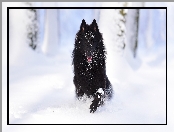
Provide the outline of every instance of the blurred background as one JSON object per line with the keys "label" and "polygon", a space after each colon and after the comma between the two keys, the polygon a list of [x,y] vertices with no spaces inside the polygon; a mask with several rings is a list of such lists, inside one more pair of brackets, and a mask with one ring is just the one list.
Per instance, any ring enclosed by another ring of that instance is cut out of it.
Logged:
{"label": "blurred background", "polygon": [[[165,2],[108,2],[83,2],[79,3],[53,2],[24,2],[20,3],[3,3],[2,11],[3,11],[2,17],[3,19],[2,25],[3,37],[3,56],[7,54],[6,39],[7,16],[6,7],[120,7],[119,9],[27,9],[9,9],[9,75],[10,123],[51,123],[55,124],[60,123],[119,123],[124,124],[143,123],[147,124],[152,123],[157,123],[162,124],[166,123],[166,54],[167,43],[172,47],[174,27],[172,25],[174,18],[172,14],[174,4]],[[99,29],[103,36],[104,42],[107,52],[107,62],[106,67],[107,74],[114,88],[115,95],[112,101],[99,110],[99,114],[92,117],[88,115],[88,109],[90,102],[85,103],[80,103],[75,100],[73,78],[72,53],[74,46],[75,36],[79,29],[83,18],[87,24],[92,23],[93,19],[96,19]],[[121,7],[168,7],[166,15],[166,9],[122,9]],[[168,57],[169,66],[173,67],[174,63],[172,58],[174,55],[171,47],[168,51]],[[4,57],[3,62],[6,62],[7,57]],[[169,30],[166,29],[166,24],[168,24]],[[6,70],[2,73],[5,77]],[[166,39],[166,31],[168,31],[168,35]],[[3,63],[3,69],[7,65]],[[7,91],[3,87],[3,92]],[[60,118],[54,118],[56,116]]]}
{"label": "blurred background", "polygon": [[[85,19],[88,24],[90,24],[94,18],[95,20],[96,18],[101,34],[102,32],[106,48],[108,52],[108,63],[114,62],[114,58],[119,55],[124,56],[128,63],[134,70],[140,67],[142,60],[140,55],[154,52],[152,53],[159,51],[160,57],[156,56],[156,60],[157,64],[161,63],[166,56],[166,9],[114,9],[112,10],[96,9],[31,9],[15,9],[9,10],[9,65],[17,65],[20,60],[20,64],[25,64],[32,60],[32,62],[37,58],[28,57],[28,59],[20,58],[23,57],[30,56],[30,51],[32,55],[33,54],[38,53],[52,58],[61,55],[60,53],[66,53],[62,56],[70,56],[73,50],[74,42],[75,35],[79,29],[82,19]],[[23,3],[15,3],[16,5],[22,7],[38,7],[50,6],[55,7],[72,6],[88,6],[95,7],[93,6],[104,7],[110,6],[121,7],[132,7],[136,6],[145,7],[149,5],[152,6],[161,6],[161,3],[155,3],[157,4],[142,2],[126,2],[104,3],[61,3],[51,2],[53,3],[45,2],[27,2]],[[13,4],[10,6],[14,6]],[[22,62],[25,60],[26,62]]]}

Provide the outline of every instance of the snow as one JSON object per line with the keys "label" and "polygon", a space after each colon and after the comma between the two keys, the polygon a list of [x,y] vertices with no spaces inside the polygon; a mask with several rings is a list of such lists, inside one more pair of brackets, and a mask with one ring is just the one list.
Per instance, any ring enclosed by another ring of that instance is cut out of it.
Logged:
{"label": "snow", "polygon": [[[17,32],[23,32],[24,25],[17,23],[24,17],[22,10],[19,12],[16,10],[18,21],[12,15],[11,35],[9,47],[10,47],[9,84],[9,115],[10,123],[15,124],[149,124],[153,123],[158,124],[166,124],[166,54],[165,50],[166,46],[164,34],[165,15],[163,10],[150,10],[150,16],[146,14],[149,10],[144,10],[139,14],[142,14],[140,26],[139,46],[136,59],[127,58],[123,55],[115,53],[112,46],[113,40],[109,40],[109,35],[113,35],[107,29],[108,25],[102,24],[109,20],[102,19],[99,23],[99,28],[103,35],[107,53],[107,62],[106,69],[108,77],[113,86],[114,94],[112,100],[108,101],[93,114],[89,113],[89,107],[92,100],[87,98],[79,102],[75,97],[75,93],[73,81],[73,73],[71,53],[72,53],[75,35],[80,26],[81,21],[83,18],[83,14],[79,13],[75,10],[70,11],[66,10],[59,11],[63,14],[60,19],[60,30],[62,33],[58,39],[61,39],[58,51],[55,56],[48,56],[41,52],[35,52],[30,48],[25,45],[24,38]],[[167,126],[162,125],[160,126],[129,126],[118,125],[112,126],[80,126],[48,126],[13,126],[7,126],[7,72],[6,74],[7,67],[6,26],[6,6],[17,6],[21,3],[3,3],[2,10],[2,28],[3,32],[2,41],[2,74],[3,78],[2,83],[2,127],[3,132],[42,131],[55,131],[59,130],[72,131],[90,131],[94,130],[101,131],[111,131],[116,130],[121,132],[125,132],[129,131],[138,132],[156,131],[160,132],[167,131],[174,131],[174,121],[173,104],[174,100],[173,95],[173,71],[174,63],[173,44],[174,40],[172,34],[174,34],[173,30],[172,21],[174,21],[173,12],[174,3],[167,3],[163,4],[157,3],[149,3],[144,5],[148,6],[168,6],[168,25],[169,29],[168,42],[168,57],[168,119]],[[84,17],[87,23],[91,23],[93,19],[91,15],[93,10],[82,10]],[[159,18],[160,22],[151,18],[156,15],[160,16],[155,19]],[[153,35],[158,37],[152,37],[148,35],[149,31]],[[147,42],[154,42],[147,46]],[[144,25],[150,23],[145,29]],[[84,2],[84,7],[88,4]],[[78,5],[78,2],[72,5]],[[67,5],[63,3],[59,5]],[[83,6],[82,2],[79,6]],[[146,20],[146,16],[150,17]],[[112,22],[109,26],[112,26]]]}
{"label": "snow", "polygon": [[102,88],[99,88],[97,92],[102,94],[103,96],[104,94],[104,92]]}

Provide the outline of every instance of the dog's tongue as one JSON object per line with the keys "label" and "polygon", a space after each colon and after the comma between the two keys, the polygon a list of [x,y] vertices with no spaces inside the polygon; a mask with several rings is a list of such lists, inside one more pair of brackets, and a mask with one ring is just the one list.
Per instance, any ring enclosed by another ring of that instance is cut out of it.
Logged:
{"label": "dog's tongue", "polygon": [[88,56],[87,59],[88,63],[92,62],[92,56]]}

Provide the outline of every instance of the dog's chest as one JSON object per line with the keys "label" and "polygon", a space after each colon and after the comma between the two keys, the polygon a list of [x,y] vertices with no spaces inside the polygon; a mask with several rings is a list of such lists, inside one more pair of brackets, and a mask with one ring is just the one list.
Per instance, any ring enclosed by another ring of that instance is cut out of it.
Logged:
{"label": "dog's chest", "polygon": [[98,70],[97,67],[92,64],[87,64],[85,65],[81,65],[80,72],[80,76],[84,78],[85,76],[85,80],[88,81],[94,81],[97,74],[96,70],[97,71]]}
{"label": "dog's chest", "polygon": [[94,71],[95,69],[94,68],[89,66],[89,67],[86,68],[86,77],[88,80],[89,81],[93,81],[96,73]]}

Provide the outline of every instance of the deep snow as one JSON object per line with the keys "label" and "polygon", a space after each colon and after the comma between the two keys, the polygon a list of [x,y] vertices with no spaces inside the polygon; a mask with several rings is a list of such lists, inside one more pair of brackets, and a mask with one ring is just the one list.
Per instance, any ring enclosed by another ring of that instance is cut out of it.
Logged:
{"label": "deep snow", "polygon": [[[140,46],[138,50],[138,58],[135,60],[126,56],[114,53],[111,43],[109,46],[109,32],[100,25],[103,33],[106,47],[108,52],[107,71],[109,77],[114,89],[114,98],[104,106],[99,108],[97,112],[93,114],[89,113],[89,106],[92,100],[88,99],[85,101],[76,101],[75,96],[74,85],[72,80],[73,76],[72,65],[72,60],[71,56],[75,34],[78,29],[83,16],[79,14],[74,24],[77,29],[70,28],[69,39],[64,35],[68,33],[65,29],[60,29],[64,33],[61,37],[59,53],[55,56],[48,56],[40,52],[35,52],[26,46],[16,42],[20,37],[20,35],[10,41],[10,50],[9,83],[9,109],[10,123],[17,124],[65,124],[101,124],[149,124],[153,123],[158,124],[165,124],[166,114],[166,68],[165,37],[156,38],[146,35],[150,32],[155,35],[161,33],[165,29],[161,25],[165,24],[165,16],[163,16],[164,12],[160,11],[156,13],[152,11],[151,14],[160,16],[161,23],[156,22],[156,27],[152,28],[152,26],[147,27],[148,30],[143,29],[146,22],[146,11],[142,12],[145,17],[141,18],[141,23],[139,41]],[[3,112],[3,131],[12,131],[16,132],[23,131],[49,131],[66,129],[72,131],[72,129],[87,131],[95,129],[95,131],[97,126],[63,126],[52,126],[51,128],[48,126],[6,126],[7,119],[6,104],[6,86],[6,48],[5,34],[3,37],[3,74],[2,86]],[[174,124],[171,102],[173,104],[173,100],[171,87],[173,86],[172,77],[174,63],[172,49],[169,49],[168,55],[169,53],[168,67],[170,71],[168,75],[168,91],[170,91],[168,94],[168,126],[104,126],[97,127],[101,131],[111,130],[126,131],[134,131],[134,132],[155,130],[154,131],[174,131],[173,123]],[[3,4],[3,21],[2,28],[5,33],[6,19],[5,8],[6,4]],[[170,35],[173,31],[170,28],[169,39],[169,46],[174,48],[171,44],[174,39]],[[147,38],[146,41],[150,42],[153,38],[152,44],[146,47],[143,36]],[[62,13],[68,14],[71,19],[75,12],[62,11]],[[89,17],[87,11],[84,11],[89,22],[92,21],[93,17]],[[62,22],[67,20],[65,16],[61,18]],[[170,20],[174,19],[170,13],[169,15]],[[174,6],[169,3],[165,4],[170,7]],[[19,52],[18,53],[11,47],[15,47]],[[169,8],[169,13],[174,9]],[[23,27],[17,29],[22,31]],[[156,29],[160,33],[155,33]],[[155,22],[153,19],[151,24]],[[68,26],[68,22],[64,24]],[[156,4],[157,6],[161,4]]]}

